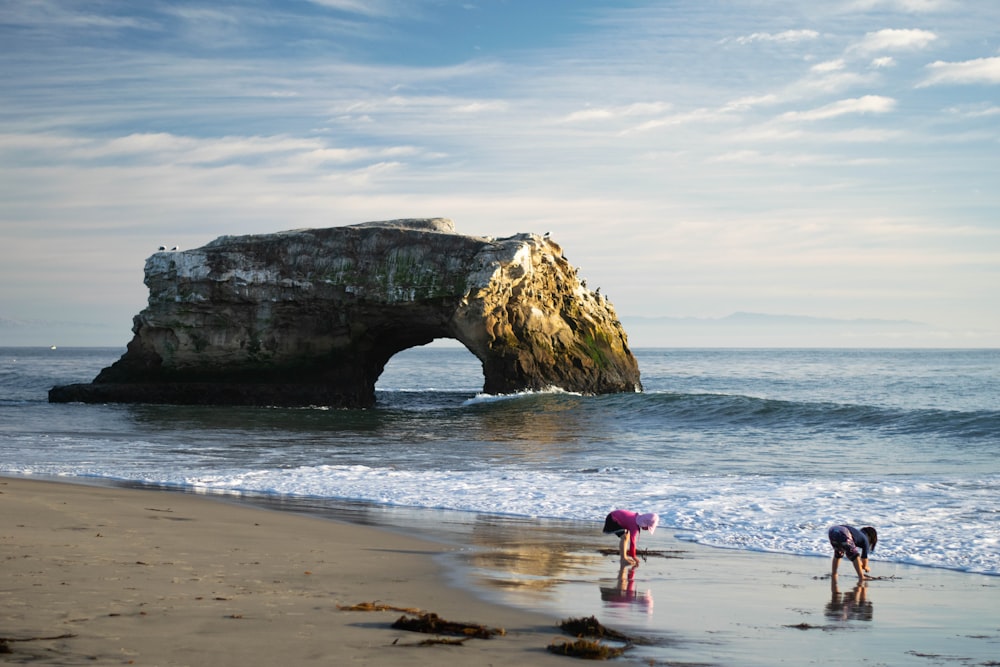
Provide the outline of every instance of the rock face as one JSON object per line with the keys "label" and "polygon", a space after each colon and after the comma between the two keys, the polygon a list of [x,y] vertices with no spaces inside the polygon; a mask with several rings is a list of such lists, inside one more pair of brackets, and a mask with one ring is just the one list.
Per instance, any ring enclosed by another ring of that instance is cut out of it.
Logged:
{"label": "rock face", "polygon": [[607,300],[585,288],[555,242],[530,233],[497,239],[458,235],[449,219],[396,220],[253,236],[224,236],[196,250],[154,253],[145,264],[145,282],[149,289],[148,306],[134,318],[133,337],[125,354],[88,384],[61,386],[50,390],[49,401],[284,405],[373,406],[376,383],[388,360],[400,351],[441,338],[458,339],[482,362],[485,392],[495,394],[551,387],[592,394],[641,391],[639,370],[613,308]]}

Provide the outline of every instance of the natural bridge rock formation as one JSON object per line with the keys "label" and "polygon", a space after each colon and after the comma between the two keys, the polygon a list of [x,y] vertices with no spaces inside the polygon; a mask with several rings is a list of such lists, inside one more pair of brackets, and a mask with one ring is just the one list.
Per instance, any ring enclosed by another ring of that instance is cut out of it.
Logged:
{"label": "natural bridge rock formation", "polygon": [[49,394],[50,401],[218,404],[373,406],[376,381],[393,354],[441,338],[458,339],[482,362],[485,392],[495,394],[553,387],[593,394],[641,391],[639,371],[613,307],[604,297],[586,290],[555,242],[531,233],[498,239],[458,235],[449,219],[393,221],[257,235],[221,237],[203,247],[181,252],[157,252],[146,261],[145,282],[149,289],[148,306],[134,318],[133,337],[124,355],[91,383],[56,387]]}

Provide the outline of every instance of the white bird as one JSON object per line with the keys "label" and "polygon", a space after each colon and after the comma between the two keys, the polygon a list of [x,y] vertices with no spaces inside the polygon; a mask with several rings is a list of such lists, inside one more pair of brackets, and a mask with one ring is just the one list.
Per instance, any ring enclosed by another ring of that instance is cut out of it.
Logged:
{"label": "white bird", "polygon": [[158,250],[160,251],[164,251],[166,250],[165,246],[159,246]]}
{"label": "white bird", "polygon": [[177,251],[179,250],[178,246],[173,246],[171,249],[171,251]]}

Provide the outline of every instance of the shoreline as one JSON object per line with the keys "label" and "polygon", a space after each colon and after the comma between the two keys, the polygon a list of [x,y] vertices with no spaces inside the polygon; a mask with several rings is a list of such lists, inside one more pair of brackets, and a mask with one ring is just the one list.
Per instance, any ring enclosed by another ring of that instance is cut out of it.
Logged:
{"label": "shoreline", "polygon": [[[626,654],[624,661],[651,664],[747,665],[795,664],[842,653],[844,640],[871,664],[931,665],[943,660],[966,665],[997,665],[992,656],[1000,655],[1000,620],[995,613],[1000,577],[873,561],[873,574],[884,578],[856,587],[856,577],[843,571],[836,583],[829,578],[829,559],[714,548],[675,540],[667,526],[642,537],[639,547],[652,552],[637,570],[619,572],[617,558],[601,552],[615,546],[595,524],[372,505],[358,502],[235,496],[86,481],[0,477],[0,507],[30,495],[37,516],[32,525],[4,510],[2,541],[7,561],[1,580],[31,597],[55,585],[30,569],[43,561],[60,574],[70,565],[64,555],[41,553],[44,547],[61,550],[60,539],[84,552],[92,566],[74,570],[76,577],[90,582],[93,562],[115,570],[93,585],[131,599],[133,621],[140,596],[146,585],[171,606],[142,599],[142,609],[157,608],[156,623],[177,625],[179,608],[222,635],[198,649],[221,665],[211,652],[231,643],[254,645],[267,631],[273,636],[264,648],[243,651],[240,665],[269,664],[263,657],[298,665],[350,657],[362,664],[437,664],[443,659],[460,664],[573,664],[545,650],[550,643],[567,639],[556,626],[560,619],[594,615],[607,626],[651,641]],[[388,628],[400,614],[343,612],[335,606],[373,601],[434,611],[446,619],[506,628],[505,638],[467,642],[465,646],[400,647],[424,637]],[[202,569],[196,581],[183,579],[155,588],[151,569],[177,569],[183,561],[188,569]],[[162,659],[135,658],[136,664],[186,664],[163,638],[134,651],[159,651]],[[127,545],[133,558],[110,558],[110,524],[141,540]],[[87,629],[112,623],[92,611],[67,614],[62,621]],[[184,547],[185,530],[200,534],[210,527],[214,549]],[[195,600],[206,584],[240,589],[220,596],[227,600]],[[11,595],[5,592],[0,637],[13,635]],[[73,598],[79,587],[66,577],[48,599]],[[258,556],[222,562],[219,550]],[[81,610],[93,604],[97,589],[78,597]],[[223,619],[220,612],[241,606],[240,619]],[[178,631],[186,639],[192,628],[181,625],[171,630],[175,645]],[[67,647],[88,645],[80,636],[64,641]],[[99,664],[123,664],[105,652]],[[9,564],[28,570],[11,579]],[[131,630],[151,625],[149,612]],[[143,586],[119,587],[139,577]]]}

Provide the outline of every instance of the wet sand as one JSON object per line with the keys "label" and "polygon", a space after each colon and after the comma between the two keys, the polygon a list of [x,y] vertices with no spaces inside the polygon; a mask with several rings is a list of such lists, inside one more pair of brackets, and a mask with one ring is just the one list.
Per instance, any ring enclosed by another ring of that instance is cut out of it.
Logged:
{"label": "wet sand", "polygon": [[[859,588],[849,567],[834,583],[829,576],[829,560],[716,549],[674,540],[668,526],[642,538],[639,548],[651,551],[636,570],[619,571],[617,557],[601,553],[614,548],[615,538],[599,535],[599,525],[441,511],[396,509],[363,504],[243,498],[240,504],[191,494],[0,478],[0,638],[72,637],[10,642],[0,662],[48,664],[243,665],[373,664],[566,665],[573,659],[549,654],[544,647],[563,638],[555,624],[561,618],[595,615],[604,624],[641,640],[619,662],[659,665],[793,665],[849,662],[874,665],[1000,665],[1000,578],[872,561],[874,580]],[[506,628],[503,638],[467,640],[462,646],[416,646],[425,636],[390,628],[400,612],[348,612],[338,606],[374,601],[436,612],[446,619]]]}
{"label": "wet sand", "polygon": [[642,534],[639,547],[649,553],[636,569],[620,569],[617,555],[601,555],[614,549],[616,538],[597,534],[599,526],[508,520],[498,531],[502,537],[491,546],[479,539],[480,550],[464,555],[471,568],[469,579],[493,600],[561,617],[594,615],[606,625],[651,642],[628,652],[631,659],[644,664],[704,665],[820,665],[824,664],[1000,666],[1000,577],[871,561],[873,580],[860,584],[849,563],[842,562],[836,581],[830,575],[830,559],[720,549],[679,541],[663,526],[652,536]]}

